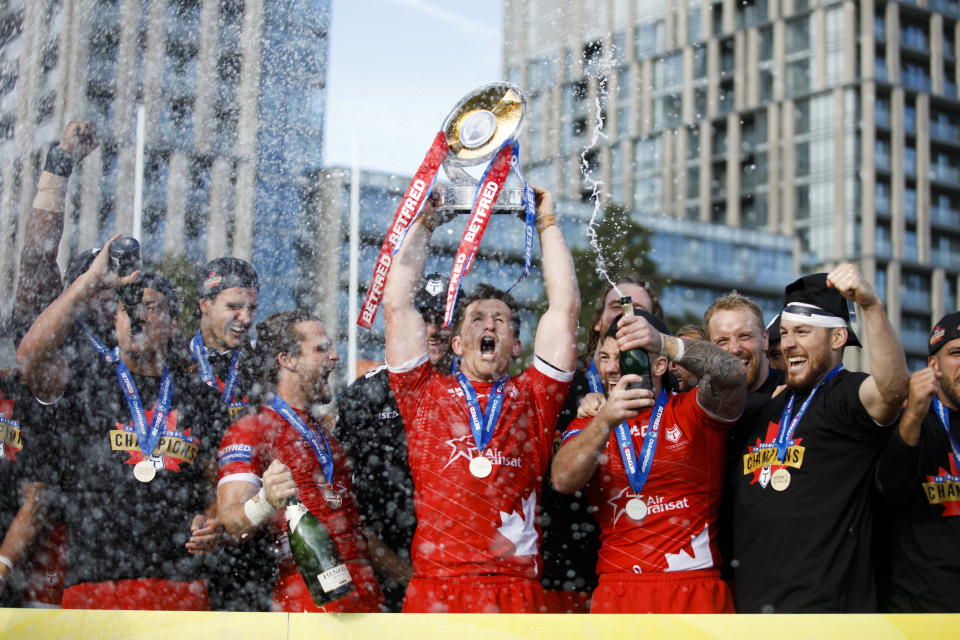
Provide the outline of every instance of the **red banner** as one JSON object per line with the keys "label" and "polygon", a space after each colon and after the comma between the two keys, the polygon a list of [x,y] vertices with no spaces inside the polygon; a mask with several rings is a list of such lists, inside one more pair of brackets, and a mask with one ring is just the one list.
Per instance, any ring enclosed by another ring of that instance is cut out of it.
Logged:
{"label": "red banner", "polygon": [[444,326],[448,327],[451,323],[461,279],[468,274],[474,257],[493,212],[493,206],[509,173],[514,152],[513,146],[509,142],[504,144],[490,163],[480,181],[469,221],[462,236],[452,268],[447,296],[444,318]]}
{"label": "red banner", "polygon": [[394,215],[376,261],[370,284],[356,323],[367,329],[371,328],[382,301],[384,289],[392,263],[394,254],[399,250],[407,229],[419,213],[429,193],[442,162],[447,156],[449,150],[444,133],[440,131],[437,135],[406,191],[400,205]]}

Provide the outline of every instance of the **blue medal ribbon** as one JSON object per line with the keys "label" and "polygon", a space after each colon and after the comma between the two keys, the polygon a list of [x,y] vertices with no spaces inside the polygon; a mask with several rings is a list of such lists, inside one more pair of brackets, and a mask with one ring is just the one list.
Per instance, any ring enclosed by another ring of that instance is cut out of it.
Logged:
{"label": "blue medal ribbon", "polygon": [[523,186],[524,192],[523,202],[525,210],[525,231],[524,264],[523,271],[518,280],[506,290],[510,291],[527,277],[531,268],[536,216],[535,195],[532,187],[525,179],[520,170],[519,163],[520,146],[518,141],[514,140],[512,144],[512,153],[511,166]]}
{"label": "blue medal ribbon", "polygon": [[89,326],[83,322],[78,322],[79,325],[94,349],[98,354],[101,360],[109,364],[114,364],[115,362],[113,352],[100,340]]}
{"label": "blue medal ribbon", "polygon": [[801,406],[797,414],[793,415],[793,410],[797,393],[792,393],[781,415],[778,433],[773,443],[777,449],[777,456],[781,463],[785,460],[788,448],[793,441],[793,435],[798,425],[818,390],[844,368],[842,364],[838,364],[815,386]]}
{"label": "blue medal ribbon", "polygon": [[604,393],[602,380],[596,367],[595,362],[591,362],[586,372],[587,380],[590,392],[595,393]]}
{"label": "blue medal ribbon", "polygon": [[502,410],[505,388],[510,376],[505,376],[493,384],[488,400],[485,411],[481,409],[476,391],[468,379],[462,372],[458,371],[455,376],[465,395],[470,419],[470,425],[474,440],[479,452],[483,452],[488,444],[494,432]]}
{"label": "blue medal ribbon", "polygon": [[947,407],[937,397],[933,397],[933,404],[935,411],[941,423],[945,428],[947,436],[956,464],[960,467],[960,447],[952,436],[950,428],[950,419]]}
{"label": "blue medal ribbon", "polygon": [[305,423],[286,401],[276,394],[271,394],[270,401],[270,407],[279,414],[307,441],[313,450],[320,464],[328,485],[332,485],[334,473],[334,462],[329,442],[322,428],[315,430]]}
{"label": "blue medal ribbon", "polygon": [[119,347],[115,347],[112,356],[115,361],[115,372],[127,402],[132,424],[136,431],[138,443],[141,452],[148,457],[152,455],[159,441],[165,421],[170,409],[173,395],[173,378],[168,367],[164,366],[157,399],[154,408],[154,412],[151,422],[148,428],[143,403],[136,384],[130,371],[120,357]]}
{"label": "blue medal ribbon", "polygon": [[[211,388],[217,389],[217,384],[215,376],[206,354],[206,348],[203,343],[200,329],[191,340],[190,345],[191,352],[198,365],[199,375],[202,381]],[[229,367],[228,375],[221,394],[221,400],[225,405],[230,406],[237,387],[239,376],[239,364],[241,349],[234,349],[234,355]]]}
{"label": "blue medal ribbon", "polygon": [[638,494],[646,484],[654,459],[657,445],[659,429],[665,407],[669,400],[669,394],[662,388],[651,413],[646,434],[643,440],[640,459],[638,461],[628,421],[625,421],[614,428],[622,460],[631,489]]}

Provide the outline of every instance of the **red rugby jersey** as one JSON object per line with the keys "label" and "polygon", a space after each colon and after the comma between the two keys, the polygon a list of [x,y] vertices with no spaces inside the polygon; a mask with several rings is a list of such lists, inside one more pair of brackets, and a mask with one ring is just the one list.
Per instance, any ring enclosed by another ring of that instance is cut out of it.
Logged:
{"label": "red rugby jersey", "polygon": [[[360,528],[360,518],[352,487],[350,466],[338,442],[327,431],[334,462],[333,486],[342,498],[342,506],[336,510],[329,507],[324,500],[323,493],[326,482],[321,466],[307,440],[279,414],[269,407],[260,406],[258,413],[245,417],[231,425],[224,437],[218,452],[218,485],[233,481],[246,481],[259,485],[261,477],[273,459],[278,459],[291,469],[302,503],[328,528],[343,561],[368,558],[366,543]],[[321,429],[304,410],[294,409],[302,420],[315,429]],[[276,517],[275,525],[286,532],[286,525],[282,508]]]}
{"label": "red rugby jersey", "polygon": [[[469,471],[470,460],[479,454],[470,427],[468,409],[462,389],[454,376],[437,371],[425,354],[405,367],[389,369],[390,381],[406,428],[409,460],[415,487],[415,510],[418,523],[411,552],[415,576],[434,577],[489,574],[538,578],[541,568],[539,558],[540,529],[535,517],[541,488],[550,459],[556,420],[574,374],[560,372],[538,358],[520,375],[506,383],[502,413],[484,455],[491,461],[493,472],[485,478],[475,478]],[[492,383],[473,382],[481,407],[485,408]]]}
{"label": "red rugby jersey", "polygon": [[[716,542],[716,523],[721,495],[728,433],[733,424],[712,416],[700,407],[696,399],[696,390],[671,396],[664,410],[653,464],[646,483],[638,495],[631,489],[613,429],[605,446],[601,462],[590,481],[589,494],[601,532],[601,547],[598,555],[597,574],[670,572],[714,568],[720,566]],[[651,412],[647,410],[629,422],[635,450],[639,458]],[[649,512],[641,522],[634,521],[626,513],[627,501],[639,496],[647,506]],[[592,418],[577,418],[562,435],[564,444],[577,436],[589,423]]]}

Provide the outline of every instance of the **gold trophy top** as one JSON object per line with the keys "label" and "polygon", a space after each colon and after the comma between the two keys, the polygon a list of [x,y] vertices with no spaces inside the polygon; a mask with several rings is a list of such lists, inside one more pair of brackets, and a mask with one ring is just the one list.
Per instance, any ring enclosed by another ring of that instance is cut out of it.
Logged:
{"label": "gold trophy top", "polygon": [[452,110],[444,122],[443,129],[450,152],[448,159],[458,166],[469,166],[481,163],[486,160],[506,141],[516,137],[519,132],[525,105],[525,99],[521,91],[514,84],[499,82],[480,87],[462,99]]}

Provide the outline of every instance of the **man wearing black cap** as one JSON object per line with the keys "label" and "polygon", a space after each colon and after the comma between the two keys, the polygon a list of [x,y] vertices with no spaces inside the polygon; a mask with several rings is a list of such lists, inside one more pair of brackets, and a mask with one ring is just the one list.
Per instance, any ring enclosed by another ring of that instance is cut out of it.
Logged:
{"label": "man wearing black cap", "polygon": [[895,612],[960,612],[960,552],[956,546],[960,536],[960,384],[960,312],[952,312],[941,318],[930,334],[927,367],[911,375],[906,407],[897,428],[891,436],[878,465],[877,480],[881,493],[897,507],[895,531],[896,549],[893,553],[890,592],[883,609]]}
{"label": "man wearing black cap", "polygon": [[[870,497],[874,466],[890,432],[886,427],[895,421],[906,393],[908,375],[903,350],[889,322],[877,293],[852,265],[843,264],[829,274],[808,275],[787,286],[780,328],[782,350],[787,361],[786,389],[755,412],[738,465],[734,510],[734,579],[737,608],[740,612],[865,612],[877,610],[871,551],[871,522]],[[843,348],[860,344],[849,325],[848,300],[859,304],[869,344],[870,375],[846,371],[842,365]]]}
{"label": "man wearing black cap", "polygon": [[[608,396],[594,416],[575,419],[563,434],[563,443],[552,464],[552,482],[558,491],[572,493],[591,481],[590,494],[601,529],[601,545],[597,566],[600,582],[593,594],[591,613],[733,613],[733,599],[729,587],[720,579],[716,529],[728,429],[740,415],[747,391],[745,370],[738,358],[705,341],[674,338],[661,320],[641,309],[636,315],[617,318],[599,342],[594,360]],[[651,378],[649,388],[629,388],[642,379],[634,374],[621,375],[620,354],[629,348],[647,351]],[[702,379],[696,390],[672,395],[664,388],[663,379],[672,360]]]}
{"label": "man wearing black cap", "polygon": [[[59,487],[68,528],[70,557],[63,608],[205,609],[210,607],[200,559],[195,556],[209,551],[218,537],[218,523],[208,515],[215,496],[208,478],[218,440],[227,427],[227,414],[213,390],[169,366],[170,345],[177,329],[177,297],[168,280],[147,270],[121,279],[107,269],[109,242],[86,271],[41,313],[23,339],[17,361],[30,380],[45,379],[47,384],[33,392],[44,401],[56,402],[56,417],[37,429],[25,463],[31,480]],[[56,350],[85,301],[103,289],[135,283],[142,285],[142,298],[136,306],[119,305],[114,328],[119,343],[109,354],[80,370],[71,368]],[[58,368],[56,375],[29,376],[33,370]]]}
{"label": "man wearing black cap", "polygon": [[250,346],[246,335],[253,325],[259,300],[259,281],[254,266],[238,258],[222,257],[208,262],[201,271],[197,281],[198,306],[200,317],[199,329],[190,342],[190,352],[201,381],[219,392],[223,403],[229,408],[231,419],[235,420],[241,416],[247,405],[247,385],[243,379],[241,363],[244,351]]}
{"label": "man wearing black cap", "polygon": [[[416,524],[414,509],[413,482],[408,462],[404,425],[391,390],[386,364],[367,373],[349,385],[339,403],[338,419],[335,432],[354,465],[354,486],[372,554],[381,554],[385,565],[396,568],[393,575],[382,575],[387,610],[399,613],[410,574],[410,549]],[[450,332],[442,326],[448,279],[438,273],[431,273],[424,278],[414,298],[414,304],[426,326],[429,359],[432,365],[447,374],[451,369]]]}

